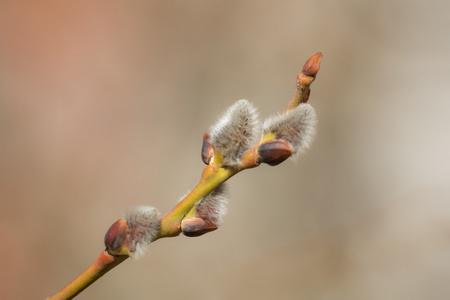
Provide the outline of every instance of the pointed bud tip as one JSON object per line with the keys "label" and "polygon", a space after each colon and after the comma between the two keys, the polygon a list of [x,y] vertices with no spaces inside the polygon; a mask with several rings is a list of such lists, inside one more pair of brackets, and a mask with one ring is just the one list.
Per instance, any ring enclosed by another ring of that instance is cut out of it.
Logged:
{"label": "pointed bud tip", "polygon": [[310,58],[308,59],[303,68],[302,72],[303,74],[308,76],[315,77],[317,74],[320,68],[320,65],[323,55],[321,52],[318,52]]}
{"label": "pointed bud tip", "polygon": [[285,142],[278,140],[274,140],[272,141],[266,142],[259,146],[258,150],[259,160],[260,162],[265,163],[271,166],[274,166],[279,164],[288,158],[292,155],[292,148]]}
{"label": "pointed bud tip", "polygon": [[105,247],[109,254],[114,255],[119,255],[122,247],[124,246],[128,232],[128,227],[127,223],[125,219],[121,218],[111,225],[106,234],[104,239]]}

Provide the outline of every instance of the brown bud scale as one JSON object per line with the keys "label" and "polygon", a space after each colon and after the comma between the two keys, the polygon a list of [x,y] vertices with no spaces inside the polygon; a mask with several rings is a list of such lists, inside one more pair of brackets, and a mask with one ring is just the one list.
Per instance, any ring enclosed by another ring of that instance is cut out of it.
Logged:
{"label": "brown bud scale", "polygon": [[302,73],[308,76],[315,77],[319,71],[320,65],[323,55],[321,52],[318,52],[310,58],[308,59],[303,68]]}
{"label": "brown bud scale", "polygon": [[260,162],[265,163],[269,165],[274,166],[279,164],[288,158],[292,155],[292,148],[286,143],[282,141],[278,140],[274,140],[261,144],[258,149],[259,159]]}
{"label": "brown bud scale", "polygon": [[124,245],[128,231],[128,226],[125,220],[126,219],[121,218],[111,225],[111,226],[108,230],[105,236],[104,241],[106,248],[107,251],[114,251],[118,250]]}
{"label": "brown bud scale", "polygon": [[196,237],[217,229],[218,227],[219,226],[210,220],[198,218],[188,218],[190,219],[185,219],[183,220],[181,225],[183,234],[186,236],[191,237]]}
{"label": "brown bud scale", "polygon": [[204,163],[208,165],[212,158],[214,154],[214,151],[212,146],[210,143],[211,136],[207,133],[204,133],[203,136],[203,141],[201,154],[202,160]]}

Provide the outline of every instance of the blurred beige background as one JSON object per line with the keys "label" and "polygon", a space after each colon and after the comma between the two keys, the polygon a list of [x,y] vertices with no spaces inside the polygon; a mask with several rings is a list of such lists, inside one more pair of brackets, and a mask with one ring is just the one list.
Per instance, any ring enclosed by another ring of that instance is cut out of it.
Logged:
{"label": "blurred beige background", "polygon": [[282,108],[293,93],[296,76],[306,59],[318,51],[325,53],[310,99],[319,117],[318,135],[312,147],[296,164],[289,161],[277,167],[264,166],[239,174],[230,181],[231,199],[229,214],[220,230],[196,239],[183,237],[156,241],[140,261],[126,261],[80,295],[77,299],[450,299],[450,136],[450,21],[447,1],[208,1],[0,1],[0,215],[3,258],[0,263],[0,299],[42,299],[55,293],[90,265],[102,250],[104,232],[132,204],[150,204],[165,214],[185,192],[195,186],[204,164],[200,160],[201,136],[223,111],[236,100],[246,97],[257,106],[263,119]]}

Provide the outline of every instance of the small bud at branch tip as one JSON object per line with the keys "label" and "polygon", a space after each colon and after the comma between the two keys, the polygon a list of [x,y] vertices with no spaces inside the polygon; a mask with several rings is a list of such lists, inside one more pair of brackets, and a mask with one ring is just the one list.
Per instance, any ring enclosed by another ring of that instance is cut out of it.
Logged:
{"label": "small bud at branch tip", "polygon": [[308,76],[315,77],[319,71],[320,65],[323,55],[321,52],[318,52],[310,58],[308,59],[303,68],[302,73]]}

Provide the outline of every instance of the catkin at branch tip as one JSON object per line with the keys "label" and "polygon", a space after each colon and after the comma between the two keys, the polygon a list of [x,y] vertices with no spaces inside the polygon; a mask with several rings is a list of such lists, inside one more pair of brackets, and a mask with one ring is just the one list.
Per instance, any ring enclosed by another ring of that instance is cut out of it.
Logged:
{"label": "catkin at branch tip", "polygon": [[259,139],[260,125],[256,108],[251,103],[244,99],[238,101],[230,107],[227,110],[217,122],[216,124],[211,127],[211,144],[214,149],[219,151],[223,158],[223,164],[226,166],[234,166],[238,165],[243,154]]}
{"label": "catkin at branch tip", "polygon": [[128,247],[134,258],[138,258],[144,254],[147,246],[149,244],[153,241],[159,232],[161,220],[158,210],[150,206],[136,206],[126,212],[125,217],[129,230],[127,237],[127,241]]}
{"label": "catkin at branch tip", "polygon": [[287,142],[292,147],[294,155],[302,152],[309,148],[315,135],[315,129],[317,122],[316,113],[312,106],[308,104],[300,104],[299,106],[287,112],[283,115],[279,115],[269,118],[264,122],[263,129],[263,136],[269,133],[275,134],[276,138]]}

